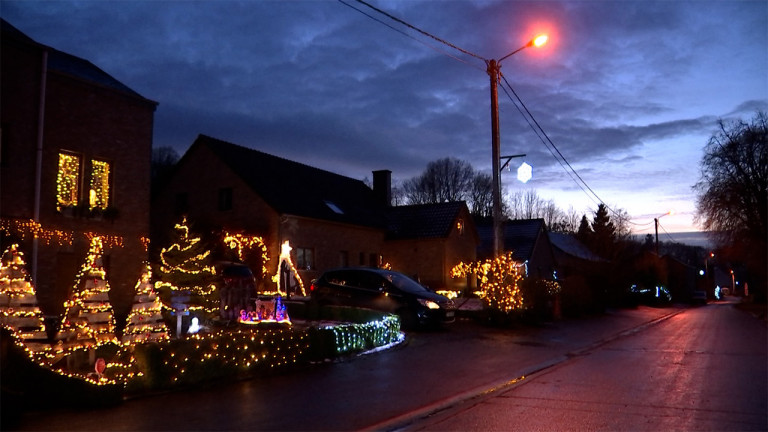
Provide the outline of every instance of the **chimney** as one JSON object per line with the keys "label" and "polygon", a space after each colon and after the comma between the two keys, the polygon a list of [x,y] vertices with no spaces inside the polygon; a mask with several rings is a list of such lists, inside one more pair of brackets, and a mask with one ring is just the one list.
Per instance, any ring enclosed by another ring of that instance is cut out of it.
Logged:
{"label": "chimney", "polygon": [[377,201],[387,208],[391,206],[391,170],[378,170],[373,172],[373,189],[374,195]]}

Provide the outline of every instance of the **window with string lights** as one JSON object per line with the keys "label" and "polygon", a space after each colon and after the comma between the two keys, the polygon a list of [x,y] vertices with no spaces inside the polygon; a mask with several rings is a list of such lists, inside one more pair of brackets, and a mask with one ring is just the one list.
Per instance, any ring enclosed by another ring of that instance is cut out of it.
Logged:
{"label": "window with string lights", "polygon": [[60,152],[58,159],[57,188],[57,210],[62,212],[62,209],[77,206],[79,202],[79,192],[81,165],[81,157],[72,153]]}
{"label": "window with string lights", "polygon": [[104,210],[109,206],[111,190],[111,164],[107,161],[91,159],[91,171],[89,193],[89,210],[97,209]]}

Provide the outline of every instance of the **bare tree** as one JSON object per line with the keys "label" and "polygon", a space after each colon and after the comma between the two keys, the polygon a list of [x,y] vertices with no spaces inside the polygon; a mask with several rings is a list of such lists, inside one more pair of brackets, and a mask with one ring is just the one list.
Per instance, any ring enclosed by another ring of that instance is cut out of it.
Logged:
{"label": "bare tree", "polygon": [[152,149],[151,160],[151,167],[150,171],[152,194],[156,193],[158,189],[164,185],[171,173],[171,171],[179,159],[178,153],[170,146],[157,147]]}
{"label": "bare tree", "polygon": [[548,224],[556,220],[560,211],[555,205],[552,200],[545,200],[540,197],[536,190],[529,190],[525,191],[519,190],[508,195],[507,200],[507,216],[512,219],[526,219],[543,218]]}
{"label": "bare tree", "polygon": [[721,247],[732,247],[734,257],[738,257],[746,263],[764,298],[766,291],[766,267],[768,244],[768,117],[765,112],[758,111],[750,123],[740,120],[727,125],[723,120],[718,121],[719,129],[709,140],[704,150],[704,155],[700,163],[701,177],[693,188],[697,194],[697,208],[696,221],[702,224],[703,228],[711,233]]}
{"label": "bare tree", "polygon": [[438,203],[442,202],[467,200],[474,176],[474,170],[468,162],[453,158],[445,158],[429,163],[424,173],[403,183],[403,189],[408,202],[412,204]]}
{"label": "bare tree", "polygon": [[488,217],[492,216],[493,201],[492,198],[492,177],[490,174],[478,172],[474,175],[469,193],[468,199],[470,210],[473,215],[484,217]]}
{"label": "bare tree", "polygon": [[549,229],[556,232],[569,233],[575,234],[578,231],[582,215],[575,210],[571,204],[567,212],[561,212],[560,218],[551,225],[549,225]]}

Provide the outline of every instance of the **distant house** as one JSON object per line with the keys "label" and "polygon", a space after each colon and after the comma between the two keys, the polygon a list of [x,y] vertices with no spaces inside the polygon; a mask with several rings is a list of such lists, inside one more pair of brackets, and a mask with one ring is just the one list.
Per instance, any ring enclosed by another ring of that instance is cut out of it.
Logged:
{"label": "distant house", "polygon": [[142,263],[147,259],[146,246],[149,236],[150,167],[154,113],[157,103],[143,97],[90,62],[36,42],[2,19],[0,25],[2,30],[0,57],[0,119],[2,150],[0,161],[2,248],[18,240],[25,254],[41,308],[46,315],[63,314],[63,305],[75,283],[77,272],[85,261],[90,236],[104,235],[106,248],[103,262],[111,288],[110,297],[118,320],[129,312],[135,284],[141,275]]}
{"label": "distant house", "polygon": [[422,283],[434,289],[444,289],[459,291],[467,287],[467,281],[453,279],[450,274],[453,267],[462,262],[470,263],[476,260],[476,249],[479,243],[477,231],[466,204],[462,201],[444,203],[390,207],[387,211],[387,235],[384,247],[384,256],[394,269],[419,278]]}
{"label": "distant house", "polygon": [[595,254],[573,235],[564,233],[548,232],[549,240],[553,247],[553,251],[558,268],[558,278],[566,278],[570,276],[583,275],[593,272],[596,266],[607,261]]}
{"label": "distant house", "polygon": [[267,248],[270,260],[266,263],[270,273],[276,274],[281,244],[287,240],[292,248],[291,254],[305,286],[325,269],[342,266],[380,266],[386,230],[383,207],[372,189],[360,181],[204,135],[200,135],[177,164],[170,179],[153,200],[153,238],[162,246],[164,235],[186,214],[193,229],[203,234],[223,231],[261,237]]}
{"label": "distant house", "polygon": [[[515,260],[526,264],[527,276],[549,280],[553,279],[557,266],[554,256],[552,247],[545,224],[543,219],[527,219],[523,220],[508,220],[503,223],[503,251],[511,252]],[[490,221],[478,222],[477,230],[479,234],[480,244],[478,251],[478,258],[485,259],[493,256],[493,228]]]}

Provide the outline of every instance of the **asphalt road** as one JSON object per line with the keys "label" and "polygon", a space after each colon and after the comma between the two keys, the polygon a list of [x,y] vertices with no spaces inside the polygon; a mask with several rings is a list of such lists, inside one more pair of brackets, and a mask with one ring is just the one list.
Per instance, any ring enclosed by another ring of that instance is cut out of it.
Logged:
{"label": "asphalt road", "polygon": [[[711,410],[744,413],[746,426],[763,424],[753,418],[755,413],[762,413],[765,420],[766,324],[729,306],[710,305],[702,308],[643,308],[614,311],[599,317],[561,321],[536,328],[501,329],[478,325],[472,322],[458,322],[443,331],[408,334],[407,342],[390,350],[333,363],[320,364],[287,374],[135,399],[110,409],[25,413],[19,426],[21,430],[387,430],[402,428],[417,430],[499,430],[524,429],[521,425],[532,424],[555,411],[555,418],[571,419],[588,410],[589,422],[572,424],[589,429],[612,428],[613,423],[599,423],[598,413],[610,418],[609,411],[623,412],[613,401],[632,406],[664,409],[666,397],[712,379],[700,369],[715,370],[729,379],[718,379],[719,390],[695,394],[707,396],[711,402],[689,402],[694,414]],[[644,377],[638,383],[655,383],[628,393],[621,387],[612,387],[624,376]],[[744,328],[756,334],[741,345],[732,345]],[[541,430],[573,429],[570,423],[543,424]],[[674,332],[657,334],[659,330],[690,323]],[[681,395],[671,406],[685,413]],[[592,398],[590,388],[603,390],[602,396]],[[611,366],[624,361],[628,364],[612,371]],[[603,358],[601,365],[590,365],[590,360]],[[723,348],[702,347],[707,341]],[[742,363],[741,368],[729,368],[734,363]],[[661,386],[671,379],[675,386]],[[689,416],[693,421],[701,418],[698,414]],[[533,423],[521,422],[526,415]],[[726,331],[731,324],[739,329]],[[744,396],[745,385],[751,396]]]}
{"label": "asphalt road", "polygon": [[736,309],[730,304],[715,303],[702,308],[694,308],[596,347],[518,383],[412,422],[402,429],[410,431],[484,430],[551,431],[558,430],[581,431],[691,431],[696,430],[731,431],[768,430],[768,367],[766,323]]}

